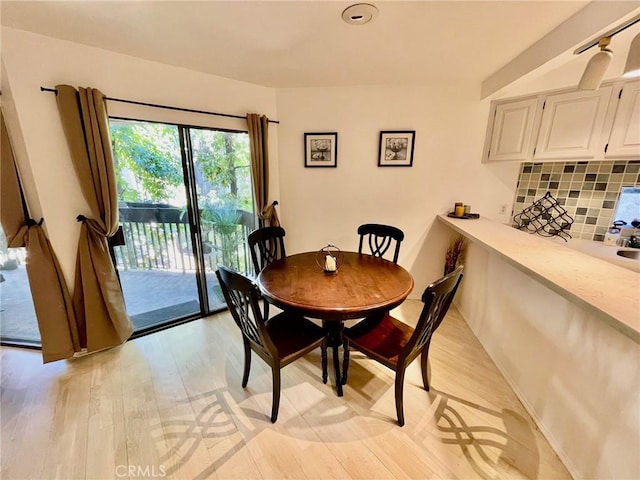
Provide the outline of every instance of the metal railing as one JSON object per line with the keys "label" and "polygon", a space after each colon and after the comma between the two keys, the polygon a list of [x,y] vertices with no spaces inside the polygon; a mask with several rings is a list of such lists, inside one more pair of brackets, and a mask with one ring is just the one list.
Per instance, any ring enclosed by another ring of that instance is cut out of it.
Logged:
{"label": "metal railing", "polygon": [[[196,261],[192,248],[190,225],[179,216],[171,215],[167,208],[162,215],[149,215],[150,208],[140,207],[134,216],[129,209],[121,209],[121,223],[124,239],[124,245],[114,247],[117,268],[121,270],[144,269],[160,269],[186,272],[196,270]],[[205,266],[208,271],[215,271],[218,264],[223,264],[240,272],[249,273],[253,270],[246,238],[254,228],[255,220],[251,212],[238,210],[239,220],[237,225],[219,227],[212,223],[204,223],[202,227],[203,247]]]}

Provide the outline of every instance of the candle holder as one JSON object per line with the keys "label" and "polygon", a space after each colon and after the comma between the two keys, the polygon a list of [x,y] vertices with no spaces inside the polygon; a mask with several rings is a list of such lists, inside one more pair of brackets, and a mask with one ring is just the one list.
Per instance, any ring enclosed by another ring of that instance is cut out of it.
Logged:
{"label": "candle holder", "polygon": [[339,265],[342,263],[342,253],[340,249],[334,245],[329,244],[317,251],[316,258],[316,263],[321,270],[326,274],[331,275],[337,274]]}

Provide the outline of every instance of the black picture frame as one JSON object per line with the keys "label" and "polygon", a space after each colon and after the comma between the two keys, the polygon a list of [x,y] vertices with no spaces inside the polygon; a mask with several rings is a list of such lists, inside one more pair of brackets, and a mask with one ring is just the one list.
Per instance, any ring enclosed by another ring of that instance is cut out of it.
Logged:
{"label": "black picture frame", "polygon": [[305,157],[305,168],[337,168],[337,152],[338,132],[311,132],[309,133],[304,133]]}
{"label": "black picture frame", "polygon": [[378,167],[411,167],[413,163],[413,155],[415,143],[415,131],[381,131],[379,141],[379,150]]}

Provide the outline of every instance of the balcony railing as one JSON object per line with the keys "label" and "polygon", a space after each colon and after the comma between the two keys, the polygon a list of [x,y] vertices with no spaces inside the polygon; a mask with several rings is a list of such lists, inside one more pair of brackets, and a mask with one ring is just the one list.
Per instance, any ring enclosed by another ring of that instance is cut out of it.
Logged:
{"label": "balcony railing", "polygon": [[[189,225],[181,209],[169,206],[137,204],[138,206],[120,208],[120,215],[124,244],[114,248],[116,263],[119,270],[142,269],[160,269],[186,272],[196,270],[196,261],[193,251]],[[247,236],[255,227],[255,219],[253,213],[238,209],[238,224],[219,226],[214,223],[203,223],[202,228],[203,253],[206,271],[215,271],[219,263],[246,274],[252,271],[251,259],[246,240]]]}

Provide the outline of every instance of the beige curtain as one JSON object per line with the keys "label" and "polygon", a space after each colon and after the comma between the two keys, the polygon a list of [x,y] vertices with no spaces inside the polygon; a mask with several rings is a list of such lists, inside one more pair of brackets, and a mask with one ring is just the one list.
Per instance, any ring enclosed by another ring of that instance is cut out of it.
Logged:
{"label": "beige curtain", "polygon": [[80,351],[79,336],[71,298],[57,259],[41,225],[30,219],[25,198],[22,191],[12,148],[3,116],[0,111],[1,136],[0,177],[0,218],[9,248],[26,247],[26,267],[41,339],[43,359],[44,363],[72,357],[74,353]]}
{"label": "beige curtain", "polygon": [[57,85],[57,103],[72,160],[83,194],[89,206],[91,217],[77,216],[82,225],[78,248],[77,266],[73,300],[78,323],[81,343],[90,352],[121,344],[132,334],[133,326],[126,312],[122,292],[109,253],[107,239],[115,234],[118,228],[118,210],[115,178],[108,119],[104,95],[96,89],[86,88],[76,89],[67,85]]}
{"label": "beige curtain", "polygon": [[252,178],[258,217],[264,226],[279,226],[280,224],[275,208],[276,202],[268,203],[269,196],[268,187],[269,182],[268,153],[268,119],[266,116],[248,112],[247,117],[248,130],[250,139]]}

